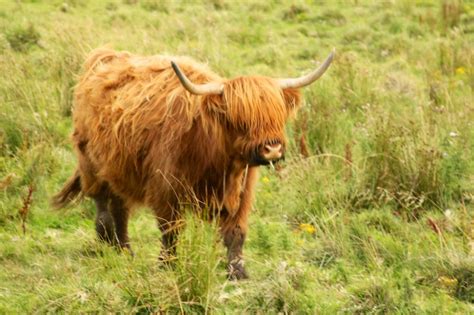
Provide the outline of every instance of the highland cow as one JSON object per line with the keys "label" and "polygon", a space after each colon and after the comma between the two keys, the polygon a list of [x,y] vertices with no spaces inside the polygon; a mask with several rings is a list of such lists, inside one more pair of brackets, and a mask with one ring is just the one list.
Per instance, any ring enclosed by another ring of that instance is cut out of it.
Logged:
{"label": "highland cow", "polygon": [[131,251],[127,229],[131,208],[144,205],[153,209],[162,233],[162,250],[160,257],[166,261],[175,255],[175,243],[178,231],[176,227],[186,207],[209,212],[218,222],[228,254],[229,278],[238,279],[247,277],[243,264],[242,252],[259,166],[277,162],[284,157],[286,142],[284,128],[287,120],[300,104],[299,88],[312,83],[326,71],[333,59],[333,52],[319,68],[301,78],[277,79],[260,76],[246,76],[228,80],[215,74],[202,65],[186,57],[153,56],[145,57],[104,49],[99,49],[92,52],[86,61],[83,72],[75,89],[73,115],[74,121],[73,144],[78,157],[78,169],[52,201],[58,207],[63,207],[80,195],[91,197],[97,205],[96,229],[99,239]]}

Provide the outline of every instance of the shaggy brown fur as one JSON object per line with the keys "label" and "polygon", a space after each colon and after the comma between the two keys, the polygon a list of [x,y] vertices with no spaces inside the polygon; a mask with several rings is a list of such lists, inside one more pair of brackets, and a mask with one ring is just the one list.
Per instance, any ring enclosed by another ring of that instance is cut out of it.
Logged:
{"label": "shaggy brown fur", "polygon": [[[284,125],[293,110],[298,106],[300,99],[299,91],[293,89],[281,90],[274,79],[254,76],[225,80],[189,58],[160,56],[143,57],[105,49],[92,51],[85,64],[84,71],[75,90],[74,125],[73,141],[79,160],[78,169],[62,190],[53,200],[57,206],[64,206],[80,193],[95,199],[98,210],[96,226],[99,237],[128,249],[127,221],[130,209],[145,204],[153,209],[163,233],[164,257],[173,253],[176,230],[175,226],[185,204],[219,214],[221,229],[228,251],[230,277],[241,278],[246,276],[241,257],[253,195],[253,189],[258,177],[258,164],[253,157],[263,145],[277,141],[285,146]],[[170,65],[171,60],[175,61],[193,83],[221,82],[225,85],[223,95],[193,95],[184,89]]]}

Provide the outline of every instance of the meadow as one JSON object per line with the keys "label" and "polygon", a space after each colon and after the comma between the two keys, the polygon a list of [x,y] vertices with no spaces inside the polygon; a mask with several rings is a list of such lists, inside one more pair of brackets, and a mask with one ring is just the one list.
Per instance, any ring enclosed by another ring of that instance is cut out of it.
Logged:
{"label": "meadow", "polygon": [[[249,1],[56,0],[0,1],[0,313],[85,313],[338,314],[474,314],[474,2],[457,0]],[[334,63],[321,80],[303,90],[304,105],[287,129],[290,142],[287,159],[276,169],[262,168],[244,252],[250,279],[238,282],[226,279],[225,251],[215,225],[189,215],[178,245],[178,258],[173,268],[159,265],[160,233],[149,209],[138,210],[130,221],[130,234],[135,258],[96,241],[94,227],[95,205],[88,199],[62,210],[53,210],[49,200],[74,170],[77,162],[70,142],[73,88],[87,52],[101,45],[140,54],[187,55],[207,64],[225,78],[253,74],[281,77],[297,76],[316,66],[335,46],[337,53]]]}

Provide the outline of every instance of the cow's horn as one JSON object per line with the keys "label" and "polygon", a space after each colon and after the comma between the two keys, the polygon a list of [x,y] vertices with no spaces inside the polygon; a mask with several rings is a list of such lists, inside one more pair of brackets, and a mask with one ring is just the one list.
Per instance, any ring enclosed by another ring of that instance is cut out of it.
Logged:
{"label": "cow's horn", "polygon": [[290,88],[300,88],[308,85],[312,83],[318,79],[323,75],[330,65],[334,57],[335,53],[335,48],[332,51],[324,62],[319,68],[308,74],[301,77],[295,78],[278,79],[279,86],[283,89]]}
{"label": "cow's horn", "polygon": [[198,84],[194,84],[188,79],[175,62],[171,61],[172,67],[179,79],[184,88],[193,94],[202,95],[211,95],[222,94],[223,90],[223,84],[217,83]]}

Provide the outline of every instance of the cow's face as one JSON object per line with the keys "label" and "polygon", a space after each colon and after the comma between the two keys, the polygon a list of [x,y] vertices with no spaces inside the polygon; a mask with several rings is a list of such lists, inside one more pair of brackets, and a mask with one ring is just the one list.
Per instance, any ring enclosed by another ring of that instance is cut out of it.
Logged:
{"label": "cow's face", "polygon": [[217,121],[223,124],[226,134],[227,149],[229,154],[236,157],[246,164],[255,165],[264,165],[276,162],[284,158],[286,146],[285,124],[298,105],[300,96],[299,92],[294,89],[288,89],[282,90],[273,79],[264,77],[243,77],[226,82],[221,100],[220,108],[214,112],[222,117]]}
{"label": "cow's face", "polygon": [[170,62],[179,80],[186,90],[193,94],[203,95],[202,110],[224,130],[222,139],[225,139],[227,153],[238,158],[244,162],[253,165],[259,165],[273,163],[283,158],[286,144],[284,128],[287,120],[299,103],[300,95],[297,89],[308,85],[319,79],[329,67],[334,57],[334,50],[319,67],[306,75],[297,78],[273,79],[266,77],[243,77],[223,82],[219,81],[202,84],[194,84],[183,73],[177,64]]}

